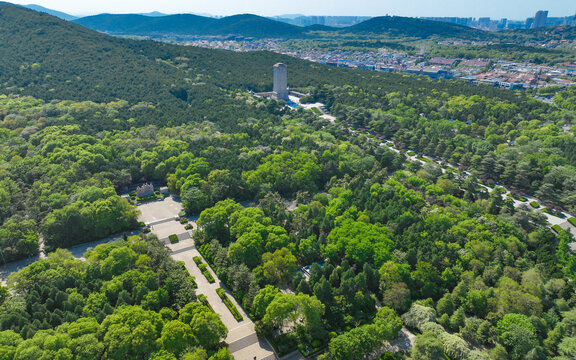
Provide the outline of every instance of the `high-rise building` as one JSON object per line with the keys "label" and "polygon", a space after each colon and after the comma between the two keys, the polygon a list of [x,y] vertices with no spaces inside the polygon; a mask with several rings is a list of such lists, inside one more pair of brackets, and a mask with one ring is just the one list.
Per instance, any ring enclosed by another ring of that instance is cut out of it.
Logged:
{"label": "high-rise building", "polygon": [[548,15],[548,11],[539,10],[535,15],[534,20],[532,24],[531,28],[534,29],[545,27]]}
{"label": "high-rise building", "polygon": [[287,66],[282,63],[278,63],[274,65],[274,83],[273,90],[277,99],[280,100],[288,100],[287,75]]}
{"label": "high-rise building", "polygon": [[491,20],[490,17],[482,17],[478,19],[478,23],[480,28],[482,28],[486,29],[490,27]]}

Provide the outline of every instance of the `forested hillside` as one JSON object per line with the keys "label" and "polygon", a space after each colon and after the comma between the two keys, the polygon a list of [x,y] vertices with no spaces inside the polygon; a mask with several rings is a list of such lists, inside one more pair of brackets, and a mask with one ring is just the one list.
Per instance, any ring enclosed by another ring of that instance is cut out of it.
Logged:
{"label": "forested hillside", "polygon": [[[296,350],[319,353],[319,359],[357,359],[363,356],[386,359],[570,359],[576,357],[575,288],[576,263],[569,231],[552,232],[539,212],[513,203],[498,186],[483,187],[499,181],[521,193],[536,194],[555,208],[576,211],[574,132],[570,127],[576,118],[573,88],[556,94],[554,107],[519,92],[411,76],[332,68],[269,53],[243,54],[116,39],[23,8],[1,4],[0,11],[0,252],[4,262],[37,254],[41,235],[50,255],[14,274],[0,296],[0,352],[5,359],[142,359],[149,360],[231,359],[224,340],[227,332],[218,315],[196,301],[192,280],[155,237],[138,236],[95,248],[78,261],[62,248],[138,227],[136,209],[116,194],[129,185],[146,181],[165,182],[173,195],[180,196],[186,212],[198,216],[194,242],[208,264],[256,323],[257,335],[268,338],[280,356]],[[338,121],[330,122],[311,111],[286,109],[283,102],[253,97],[247,90],[270,90],[272,65],[279,60],[288,64],[290,86],[311,94],[304,101],[322,100]],[[472,171],[472,176],[434,164],[405,161],[405,149],[434,156]],[[391,355],[383,346],[397,338],[403,326],[416,335],[413,349]],[[375,133],[394,140],[395,152],[376,139]]]}
{"label": "forested hillside", "polygon": [[396,16],[382,16],[370,19],[358,24],[339,30],[343,33],[352,34],[375,34],[405,37],[411,37],[421,39],[426,39],[432,37],[436,37],[473,40],[480,40],[492,38],[492,34],[483,31],[460,25],[434,21],[412,18]]}
{"label": "forested hillside", "polygon": [[77,19],[73,22],[91,29],[116,34],[147,35],[154,33],[170,33],[182,35],[239,35],[251,37],[284,37],[295,38],[302,37],[307,29],[251,14],[246,14],[230,16],[219,19],[189,14],[170,15],[155,17],[131,14],[101,14]]}

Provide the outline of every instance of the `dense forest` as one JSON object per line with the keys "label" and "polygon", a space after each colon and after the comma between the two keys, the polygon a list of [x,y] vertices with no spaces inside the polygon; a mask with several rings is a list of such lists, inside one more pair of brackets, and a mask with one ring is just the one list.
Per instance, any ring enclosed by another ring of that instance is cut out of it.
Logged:
{"label": "dense forest", "polygon": [[[576,357],[575,263],[570,232],[552,233],[543,217],[528,206],[517,206],[498,189],[479,185],[505,184],[517,194],[532,193],[554,208],[576,211],[576,146],[571,126],[576,118],[575,88],[557,92],[554,107],[524,93],[410,76],[331,68],[269,53],[239,54],[110,38],[53,18],[8,5],[0,5],[0,34],[0,53],[6,61],[0,62],[0,242],[3,262],[36,255],[42,238],[50,255],[13,274],[0,293],[0,353],[3,359],[231,359],[224,340],[228,331],[217,314],[196,300],[193,280],[154,236],[134,236],[89,250],[81,261],[62,248],[138,228],[137,210],[119,195],[128,185],[151,180],[166,184],[172,194],[181,198],[185,211],[198,216],[194,242],[209,265],[255,322],[258,335],[269,339],[280,356],[297,349],[318,355],[318,359],[550,359],[564,360]],[[295,88],[312,94],[307,99],[322,101],[338,120],[335,124],[309,111],[287,109],[282,102],[253,97],[247,90],[269,90],[271,64],[286,61]],[[415,343],[410,351],[391,353],[386,345],[402,332],[415,334]],[[405,150],[445,160],[461,170],[447,171],[433,162],[422,163],[406,161]],[[395,152],[376,138],[377,134],[394,141]]]}
{"label": "dense forest", "polygon": [[571,125],[575,119],[573,88],[556,95],[557,106],[552,107],[533,99],[522,97],[518,99],[489,98],[480,94],[470,96],[464,95],[452,96],[447,93],[438,91],[430,93],[420,92],[416,89],[412,92],[388,92],[375,88],[351,86],[347,87],[326,87],[317,90],[315,98],[328,100],[332,113],[353,126],[364,127],[393,140],[398,148],[405,148],[441,159],[463,169],[469,169],[480,179],[488,184],[503,183],[520,194],[528,193],[534,195],[552,207],[558,207],[572,212],[576,211],[576,189],[574,181],[576,177],[576,143]]}
{"label": "dense forest", "polygon": [[171,260],[167,251],[154,237],[144,238],[134,237],[122,242],[101,245],[85,254],[86,261],[74,259],[68,251],[60,250],[12,275],[10,279],[11,295],[3,294],[3,303],[0,307],[0,337],[2,344],[0,352],[3,359],[175,359],[179,358],[204,359],[232,359],[226,347],[221,344],[228,331],[216,313],[195,301],[193,281],[178,264]]}

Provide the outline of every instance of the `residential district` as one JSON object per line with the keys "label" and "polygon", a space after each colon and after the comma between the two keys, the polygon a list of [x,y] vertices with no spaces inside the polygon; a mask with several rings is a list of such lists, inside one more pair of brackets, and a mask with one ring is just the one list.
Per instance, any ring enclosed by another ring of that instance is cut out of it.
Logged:
{"label": "residential district", "polygon": [[[500,59],[471,59],[436,57],[431,57],[426,54],[414,54],[382,48],[375,51],[298,49],[292,49],[284,39],[258,39],[239,36],[179,36],[167,35],[162,37],[163,41],[193,46],[236,51],[251,51],[266,50],[337,67],[354,68],[390,72],[401,72],[428,76],[432,78],[441,79],[459,78],[474,84],[485,84],[513,89],[541,88],[551,86],[565,87],[576,84],[576,63],[564,62],[553,66],[524,62],[517,62]],[[442,41],[437,45],[490,45],[490,43],[469,41],[448,42]],[[574,41],[562,45],[568,47],[575,46]],[[553,47],[558,44],[546,44],[547,47]]]}

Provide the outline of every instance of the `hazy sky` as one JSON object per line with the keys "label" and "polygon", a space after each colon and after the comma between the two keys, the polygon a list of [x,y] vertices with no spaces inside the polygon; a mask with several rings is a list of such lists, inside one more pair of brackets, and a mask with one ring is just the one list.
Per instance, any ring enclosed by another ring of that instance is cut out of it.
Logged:
{"label": "hazy sky", "polygon": [[419,17],[428,16],[490,17],[494,18],[523,19],[534,15],[537,10],[549,10],[549,16],[567,16],[576,14],[576,0],[407,0],[238,0],[164,0],[160,1],[144,0],[31,0],[17,1],[12,2],[22,4],[33,3],[75,15],[81,14],[112,13],[132,13],[158,11],[166,13],[208,13],[216,15],[227,15],[243,13],[252,13],[265,16],[288,14],[323,15],[358,15],[371,16],[394,15]]}

